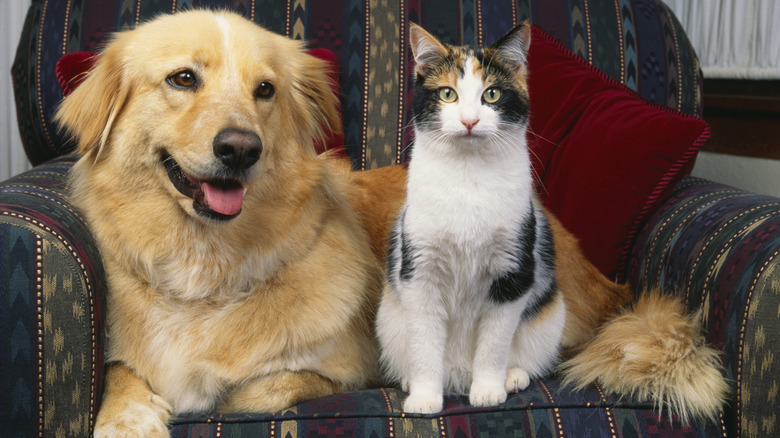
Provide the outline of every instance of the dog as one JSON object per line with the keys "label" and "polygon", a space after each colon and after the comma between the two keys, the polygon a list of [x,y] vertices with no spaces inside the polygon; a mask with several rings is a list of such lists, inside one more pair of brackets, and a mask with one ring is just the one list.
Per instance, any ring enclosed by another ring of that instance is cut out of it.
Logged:
{"label": "dog", "polygon": [[342,163],[316,156],[312,142],[323,135],[322,126],[339,130],[338,101],[330,88],[325,63],[305,53],[301,43],[264,30],[234,13],[197,10],[161,17],[117,35],[108,43],[85,81],[64,100],[57,113],[58,122],[77,138],[80,157],[70,175],[74,205],[83,211],[101,251],[108,278],[106,388],[96,425],[96,436],[167,436],[166,424],[171,413],[216,410],[226,412],[279,410],[303,400],[377,384],[377,347],[373,337],[373,316],[382,280],[382,268],[360,219],[380,223],[377,218],[361,218],[346,199],[349,179]]}
{"label": "dog", "polygon": [[[77,140],[78,159],[69,176],[74,205],[83,213],[98,243],[108,278],[105,391],[95,425],[95,436],[168,436],[167,424],[172,414],[184,412],[273,412],[312,398],[379,385],[378,348],[372,327],[381,291],[388,234],[403,200],[406,174],[402,165],[354,173],[345,162],[316,154],[313,145],[326,128],[339,131],[338,100],[329,86],[325,63],[305,53],[303,44],[263,29],[236,14],[224,11],[192,10],[158,18],[113,36],[80,86],[64,99],[56,114],[56,121]],[[562,344],[598,356],[601,329],[633,299],[629,287],[607,281],[583,256],[574,237],[553,219],[558,280],[566,300],[568,317]],[[575,385],[589,382],[588,366],[609,367],[588,358],[573,379]],[[624,364],[615,354],[611,366]]]}

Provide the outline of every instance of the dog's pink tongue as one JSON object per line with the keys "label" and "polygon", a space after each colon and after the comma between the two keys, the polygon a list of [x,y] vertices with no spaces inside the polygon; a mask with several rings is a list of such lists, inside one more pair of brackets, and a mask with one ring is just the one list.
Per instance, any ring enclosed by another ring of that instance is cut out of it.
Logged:
{"label": "dog's pink tongue", "polygon": [[211,209],[218,213],[225,215],[234,215],[240,212],[243,203],[244,187],[230,188],[228,189],[214,186],[204,181],[202,187],[205,196],[205,200]]}

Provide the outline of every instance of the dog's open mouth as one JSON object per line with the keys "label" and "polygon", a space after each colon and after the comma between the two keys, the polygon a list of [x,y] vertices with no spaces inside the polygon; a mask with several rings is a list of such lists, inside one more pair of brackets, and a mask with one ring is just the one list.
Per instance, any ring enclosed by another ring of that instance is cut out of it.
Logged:
{"label": "dog's open mouth", "polygon": [[220,179],[208,180],[199,180],[185,173],[174,159],[167,153],[162,155],[162,160],[170,180],[176,189],[184,195],[193,199],[193,208],[200,214],[210,219],[223,220],[228,220],[240,215],[246,190],[238,180],[224,180]]}

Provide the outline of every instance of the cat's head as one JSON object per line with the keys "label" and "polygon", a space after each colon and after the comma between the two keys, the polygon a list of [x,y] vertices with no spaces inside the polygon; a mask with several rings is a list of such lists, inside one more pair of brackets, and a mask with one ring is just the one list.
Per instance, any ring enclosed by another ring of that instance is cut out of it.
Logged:
{"label": "cat's head", "polygon": [[511,136],[516,137],[524,132],[528,123],[529,102],[526,84],[526,58],[530,42],[530,26],[526,23],[520,24],[490,47],[455,47],[441,42],[421,27],[412,23],[410,31],[410,42],[415,61],[416,82],[413,103],[414,121],[417,134],[435,135],[442,139],[470,144],[476,144]]}

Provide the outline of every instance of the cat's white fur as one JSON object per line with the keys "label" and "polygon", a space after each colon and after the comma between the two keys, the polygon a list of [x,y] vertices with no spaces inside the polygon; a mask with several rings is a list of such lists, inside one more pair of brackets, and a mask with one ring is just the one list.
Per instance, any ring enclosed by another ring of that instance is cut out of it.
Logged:
{"label": "cat's white fur", "polygon": [[[377,333],[382,349],[382,364],[386,377],[399,382],[411,393],[402,406],[405,412],[430,413],[442,410],[444,393],[468,394],[472,406],[492,406],[505,401],[508,393],[525,389],[531,378],[542,376],[556,361],[565,318],[565,306],[560,292],[536,315],[521,322],[521,314],[538,289],[553,280],[554,271],[539,271],[531,289],[517,300],[499,303],[487,297],[492,281],[517,263],[512,251],[519,232],[528,214],[536,214],[538,227],[546,224],[543,209],[537,204],[525,136],[526,123],[504,124],[495,110],[480,101],[487,86],[473,68],[466,68],[464,76],[450,86],[458,93],[458,100],[442,108],[433,128],[417,129],[413,157],[409,166],[406,204],[396,225],[414,249],[413,275],[404,281],[390,266],[389,278],[377,316]],[[413,26],[413,51],[418,61],[429,62],[442,46],[420,28]],[[396,259],[403,257],[401,244],[392,248]],[[524,54],[528,41],[520,39],[517,43]],[[464,65],[475,65],[470,57]]]}

